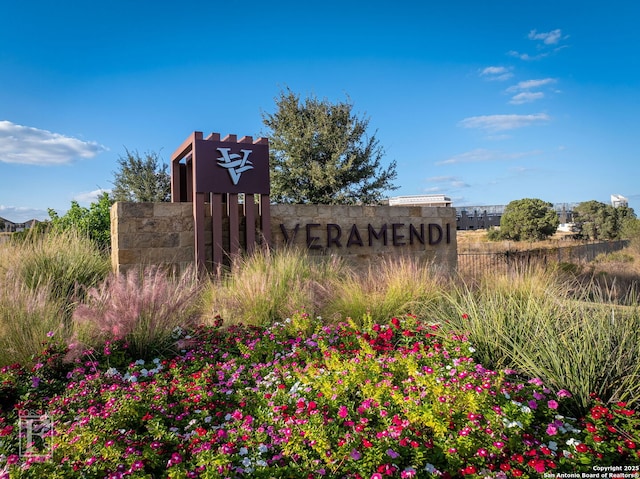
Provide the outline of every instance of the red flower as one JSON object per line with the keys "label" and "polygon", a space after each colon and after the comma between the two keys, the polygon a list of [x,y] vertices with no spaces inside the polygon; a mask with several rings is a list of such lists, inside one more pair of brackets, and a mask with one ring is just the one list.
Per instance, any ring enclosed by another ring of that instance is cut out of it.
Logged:
{"label": "red flower", "polygon": [[581,444],[576,445],[576,450],[581,453],[584,453],[588,451],[588,447],[583,443],[579,443]]}
{"label": "red flower", "polygon": [[477,471],[474,465],[469,465],[462,470],[462,474],[466,475],[469,474],[475,474]]}
{"label": "red flower", "polygon": [[369,448],[373,446],[373,442],[372,444],[368,439],[364,438],[363,437],[362,443],[365,447]]}
{"label": "red flower", "polygon": [[630,440],[626,440],[624,443],[627,448],[631,449],[635,449],[636,447],[636,443]]}

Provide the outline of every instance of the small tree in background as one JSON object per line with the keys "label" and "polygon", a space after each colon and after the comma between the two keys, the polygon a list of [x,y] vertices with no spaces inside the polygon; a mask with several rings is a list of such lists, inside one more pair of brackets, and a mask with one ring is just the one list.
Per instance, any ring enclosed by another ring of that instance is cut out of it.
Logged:
{"label": "small tree in background", "polygon": [[271,199],[281,203],[350,204],[370,204],[378,202],[386,190],[396,189],[392,182],[396,177],[396,163],[392,161],[386,169],[381,166],[384,151],[375,135],[367,136],[368,119],[356,116],[353,112],[353,106],[349,101],[334,103],[312,97],[301,102],[298,95],[287,89],[276,98],[276,110],[274,114],[263,113],[263,123],[269,128],[271,183]]}
{"label": "small tree in background", "polygon": [[510,202],[506,207],[500,223],[500,238],[517,241],[525,240],[530,241],[544,240],[555,233],[559,224],[559,219],[557,214],[553,209],[552,204],[539,199],[535,199],[525,198],[526,199],[517,200]]}
{"label": "small tree in background", "polygon": [[126,155],[118,158],[119,170],[114,173],[114,187],[112,191],[112,200],[117,201],[144,202],[159,202],[170,201],[171,188],[170,177],[167,164],[161,163],[157,154],[153,152],[146,152],[143,159],[137,151],[126,150]]}

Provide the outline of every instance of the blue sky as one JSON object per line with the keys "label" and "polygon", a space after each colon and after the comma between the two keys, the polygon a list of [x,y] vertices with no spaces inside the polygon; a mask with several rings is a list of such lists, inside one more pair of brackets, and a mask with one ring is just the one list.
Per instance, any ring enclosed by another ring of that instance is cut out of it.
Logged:
{"label": "blue sky", "polygon": [[412,2],[344,1],[305,2],[125,1],[96,2],[27,0],[0,4],[0,216],[13,221],[47,218],[48,207],[63,213],[74,199],[87,206],[100,191],[111,189],[118,158],[128,150],[159,153],[164,162],[192,131],[258,136],[265,133],[260,114],[274,111],[274,99],[285,86],[305,97],[311,95],[337,102],[349,97],[359,115],[367,116],[390,161],[397,160],[397,195],[440,193],[451,196],[455,205],[496,205],[531,196],[551,202],[609,201],[610,194],[623,194],[640,213],[640,32],[640,4],[626,0],[597,1],[453,0]]}

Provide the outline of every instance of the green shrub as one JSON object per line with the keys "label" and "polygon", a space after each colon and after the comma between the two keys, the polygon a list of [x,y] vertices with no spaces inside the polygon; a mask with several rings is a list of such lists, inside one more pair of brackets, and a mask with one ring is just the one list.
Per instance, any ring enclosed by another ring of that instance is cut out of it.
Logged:
{"label": "green shrub", "polygon": [[46,285],[53,300],[73,304],[87,289],[96,285],[105,278],[111,268],[109,257],[98,249],[91,240],[74,230],[68,230],[36,235],[26,240],[4,245],[4,254],[0,255],[0,270],[9,271],[28,287],[34,291]]}
{"label": "green shrub", "polygon": [[61,308],[60,303],[50,297],[48,293],[52,287],[48,284],[43,284],[36,288],[27,288],[20,280],[6,273],[0,280],[0,366],[16,363],[30,366],[35,355],[42,351],[43,345],[47,340],[48,335],[53,332],[63,335],[64,329],[61,324],[60,312]]}
{"label": "green shrub", "polygon": [[626,400],[634,404],[640,404],[640,366],[636,358],[640,355],[640,310],[636,307],[621,307],[605,304],[605,293],[594,303],[593,290],[574,283],[568,283],[552,272],[541,272],[516,275],[487,277],[475,288],[460,286],[447,296],[447,301],[440,313],[446,329],[466,332],[477,350],[476,356],[482,364],[491,367],[512,368],[532,377],[540,377],[553,388],[572,390],[575,412],[585,412],[593,392],[606,401]]}

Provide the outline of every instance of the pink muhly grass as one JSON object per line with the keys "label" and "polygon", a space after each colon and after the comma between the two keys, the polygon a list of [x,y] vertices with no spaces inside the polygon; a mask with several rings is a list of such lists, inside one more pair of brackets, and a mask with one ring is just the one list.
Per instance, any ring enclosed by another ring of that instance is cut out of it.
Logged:
{"label": "pink muhly grass", "polygon": [[142,271],[131,270],[124,274],[111,274],[99,287],[90,289],[85,303],[78,305],[73,314],[73,319],[76,329],[82,340],[96,346],[104,341],[125,340],[130,344],[131,352],[143,356],[152,351],[156,352],[170,347],[172,340],[171,336],[176,327],[187,328],[195,324],[198,316],[195,302],[199,292],[199,286],[193,270],[188,270],[176,278],[169,276],[165,270],[157,267],[149,267]]}

